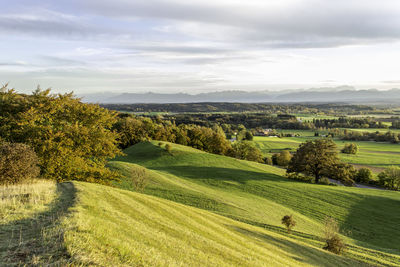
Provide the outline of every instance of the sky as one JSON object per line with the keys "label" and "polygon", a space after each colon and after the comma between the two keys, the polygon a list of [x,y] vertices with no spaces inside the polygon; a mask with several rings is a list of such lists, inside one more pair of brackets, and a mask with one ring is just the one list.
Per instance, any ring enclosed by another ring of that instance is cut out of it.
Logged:
{"label": "sky", "polygon": [[150,92],[172,93],[181,92],[194,93],[229,90],[245,90],[249,91],[293,89],[315,87],[331,87],[347,85],[361,89],[374,88],[381,89],[400,88],[400,0],[394,0],[173,0],[0,0],[2,11],[0,15],[0,82],[23,92],[29,93],[39,85],[43,88],[51,87],[56,92],[74,92],[78,94],[87,94],[99,92]]}

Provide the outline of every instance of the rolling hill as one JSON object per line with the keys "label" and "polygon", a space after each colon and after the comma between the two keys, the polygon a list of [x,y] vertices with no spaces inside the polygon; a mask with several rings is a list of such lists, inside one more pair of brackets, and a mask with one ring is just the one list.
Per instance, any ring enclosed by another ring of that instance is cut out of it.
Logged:
{"label": "rolling hill", "polygon": [[[319,247],[318,241],[322,233],[322,223],[327,216],[335,218],[339,223],[351,246],[347,253],[347,257],[356,258],[364,257],[371,263],[379,259],[400,263],[400,230],[396,226],[400,221],[398,206],[400,202],[400,194],[396,192],[309,184],[289,180],[283,177],[284,171],[275,167],[206,153],[188,147],[172,144],[173,148],[171,154],[158,146],[156,141],[138,144],[126,150],[126,156],[118,158],[109,165],[124,172],[127,178],[118,186],[133,190],[128,178],[131,168],[147,168],[151,179],[145,193],[215,212],[221,215],[278,232],[283,230],[279,220],[286,214],[293,214],[297,221],[296,237]],[[360,253],[361,249],[365,252],[361,257]]]}
{"label": "rolling hill", "polygon": [[[46,264],[84,266],[308,266],[395,266],[400,264],[399,213],[400,194],[396,192],[306,184],[288,180],[282,176],[284,170],[266,165],[210,154],[188,147],[172,144],[172,152],[168,152],[156,142],[143,142],[125,150],[126,155],[111,162],[109,167],[123,171],[125,178],[113,187],[79,182],[72,182],[56,184],[48,181],[27,185],[0,188],[0,265],[11,266],[16,265],[42,266]],[[348,246],[344,254],[339,256],[323,250],[321,236],[325,215],[338,219]],[[132,192],[131,171],[145,167],[150,178],[144,193]],[[297,224],[292,234],[287,234],[279,220],[286,214],[293,214]]]}

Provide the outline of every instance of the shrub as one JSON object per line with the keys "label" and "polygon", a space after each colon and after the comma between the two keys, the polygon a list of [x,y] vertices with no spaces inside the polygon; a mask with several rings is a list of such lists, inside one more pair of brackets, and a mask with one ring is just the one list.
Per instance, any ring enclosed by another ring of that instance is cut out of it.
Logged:
{"label": "shrub", "polygon": [[360,168],[357,172],[357,173],[355,177],[355,181],[358,182],[365,183],[369,183],[372,179],[372,171],[368,168]]}
{"label": "shrub", "polygon": [[278,154],[276,159],[277,163],[277,165],[282,166],[288,166],[289,163],[292,157],[292,156],[288,150],[283,150]]}
{"label": "shrub", "polygon": [[35,178],[39,175],[40,171],[39,167],[37,166],[38,160],[35,152],[28,146],[24,144],[18,143],[0,143],[0,184],[14,184],[18,183]]}
{"label": "shrub", "polygon": [[379,180],[381,185],[385,186],[387,188],[394,190],[399,190],[400,188],[400,167],[396,166],[390,166],[390,167],[386,169],[378,175]]}
{"label": "shrub", "polygon": [[148,176],[145,168],[135,168],[133,169],[132,169],[130,174],[131,174],[132,183],[136,191],[141,192],[143,192],[148,182]]}
{"label": "shrub", "polygon": [[264,163],[269,165],[273,165],[272,158],[268,157],[265,157],[264,159]]}
{"label": "shrub", "polygon": [[288,179],[300,181],[309,183],[313,183],[314,182],[314,178],[309,176],[304,175],[297,173],[287,173],[286,176]]}
{"label": "shrub", "polygon": [[287,228],[288,233],[290,234],[293,227],[294,228],[296,225],[296,221],[294,220],[292,215],[285,215],[282,219],[281,221],[283,225]]}
{"label": "shrub", "polygon": [[163,145],[162,141],[161,143],[160,141],[158,144],[159,147],[162,147]]}
{"label": "shrub", "polygon": [[352,143],[348,144],[347,143],[341,151],[342,153],[349,154],[357,154],[358,150],[358,146],[356,144]]}
{"label": "shrub", "polygon": [[170,153],[172,149],[172,146],[170,144],[166,144],[165,146],[165,150]]}
{"label": "shrub", "polygon": [[328,178],[324,177],[319,180],[319,184],[326,185],[330,185],[331,183]]}
{"label": "shrub", "polygon": [[324,238],[326,245],[324,249],[334,253],[336,254],[340,254],[344,249],[345,248],[345,244],[343,240],[339,234],[339,228],[338,224],[335,219],[328,217],[325,219],[324,226]]}

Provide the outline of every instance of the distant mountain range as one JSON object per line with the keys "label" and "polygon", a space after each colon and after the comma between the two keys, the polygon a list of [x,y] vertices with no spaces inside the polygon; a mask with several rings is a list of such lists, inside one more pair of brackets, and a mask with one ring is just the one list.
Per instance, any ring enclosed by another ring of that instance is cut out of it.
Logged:
{"label": "distant mountain range", "polygon": [[174,93],[170,94],[162,93],[105,93],[82,95],[83,101],[93,103],[116,104],[151,103],[185,103],[208,102],[232,102],[253,103],[274,102],[278,103],[291,102],[333,102],[373,104],[373,103],[380,104],[388,103],[389,104],[400,104],[400,89],[382,90],[373,89],[363,90],[358,90],[349,86],[342,86],[331,88],[315,88],[300,90],[270,91],[255,91],[251,92],[245,91],[226,91],[194,94],[182,93]]}

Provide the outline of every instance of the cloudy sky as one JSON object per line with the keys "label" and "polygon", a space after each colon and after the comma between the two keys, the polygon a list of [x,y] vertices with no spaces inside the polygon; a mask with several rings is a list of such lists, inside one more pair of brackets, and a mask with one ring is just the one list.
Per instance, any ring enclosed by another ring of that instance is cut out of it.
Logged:
{"label": "cloudy sky", "polygon": [[22,92],[31,92],[39,83],[43,88],[51,87],[60,92],[73,91],[78,94],[107,91],[112,92],[189,92],[194,93],[221,90],[274,90],[345,85],[367,88],[387,89],[400,86],[400,0],[394,0],[152,0],[0,0],[2,8],[0,15],[0,82],[6,83]]}

